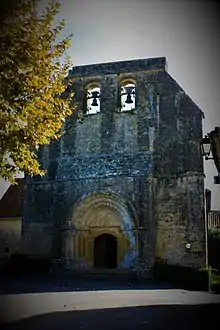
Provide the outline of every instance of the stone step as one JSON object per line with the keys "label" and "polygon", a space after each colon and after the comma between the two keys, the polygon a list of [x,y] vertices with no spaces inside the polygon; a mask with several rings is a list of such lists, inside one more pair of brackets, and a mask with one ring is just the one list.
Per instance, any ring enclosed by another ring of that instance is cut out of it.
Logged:
{"label": "stone step", "polygon": [[92,270],[79,274],[81,279],[82,278],[92,280],[96,280],[101,281],[99,280],[112,281],[118,281],[123,280],[121,281],[127,280],[136,279],[136,275],[134,272],[127,270],[114,270],[104,269],[102,270]]}

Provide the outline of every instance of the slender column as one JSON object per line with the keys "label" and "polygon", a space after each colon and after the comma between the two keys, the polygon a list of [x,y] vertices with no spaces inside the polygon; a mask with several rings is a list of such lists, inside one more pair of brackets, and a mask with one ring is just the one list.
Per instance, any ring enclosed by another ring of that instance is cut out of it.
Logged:
{"label": "slender column", "polygon": [[116,240],[117,244],[117,268],[118,268],[121,262],[121,248],[122,248],[120,239],[117,238]]}
{"label": "slender column", "polygon": [[84,234],[82,238],[82,255],[85,259],[86,257],[86,245],[88,238],[86,234]]}
{"label": "slender column", "polygon": [[71,231],[69,235],[70,245],[70,253],[71,259],[75,257],[75,245],[74,247],[75,239],[75,234],[72,234]]}
{"label": "slender column", "polygon": [[94,239],[88,236],[86,237],[85,252],[85,258],[88,263],[92,268],[94,263],[94,261],[93,263],[94,259]]}
{"label": "slender column", "polygon": [[79,237],[77,232],[75,235],[75,241],[74,239],[75,244],[74,245],[75,257],[78,258],[79,256]]}
{"label": "slender column", "polygon": [[83,234],[81,233],[79,233],[78,238],[78,244],[79,248],[78,255],[80,258],[83,258],[84,254],[83,256]]}
{"label": "slender column", "polygon": [[67,258],[71,258],[71,234],[69,230],[68,229],[66,236],[66,256]]}
{"label": "slender column", "polygon": [[126,238],[124,234],[123,233],[119,239],[117,239],[118,247],[118,264],[120,264],[123,260],[126,250]]}

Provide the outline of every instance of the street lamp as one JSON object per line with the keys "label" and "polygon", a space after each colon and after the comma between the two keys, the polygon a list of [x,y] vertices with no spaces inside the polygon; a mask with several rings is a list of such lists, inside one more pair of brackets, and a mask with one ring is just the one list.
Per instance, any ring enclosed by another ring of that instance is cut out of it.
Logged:
{"label": "street lamp", "polygon": [[205,158],[206,160],[209,159],[208,155],[209,157],[211,150],[211,140],[209,136],[207,135],[202,139],[201,144],[201,150],[202,154]]}
{"label": "street lamp", "polygon": [[[204,137],[201,141],[200,145],[202,154],[205,158],[206,160],[213,159],[218,173],[218,175],[214,177],[214,183],[216,184],[220,184],[220,127],[215,127],[215,129],[213,130]],[[213,157],[209,157],[210,155],[211,153]]]}

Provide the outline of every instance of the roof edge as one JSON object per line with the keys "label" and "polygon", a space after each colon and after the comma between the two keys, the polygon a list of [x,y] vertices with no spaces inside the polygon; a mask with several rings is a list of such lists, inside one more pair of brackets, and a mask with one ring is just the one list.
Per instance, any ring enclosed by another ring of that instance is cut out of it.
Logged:
{"label": "roof edge", "polygon": [[110,62],[93,64],[77,66],[74,66],[69,72],[67,78],[89,76],[93,75],[108,74],[115,74],[124,72],[128,72],[140,70],[153,69],[162,69],[166,70],[167,66],[166,57],[156,57],[154,58],[138,59],[114,62]]}

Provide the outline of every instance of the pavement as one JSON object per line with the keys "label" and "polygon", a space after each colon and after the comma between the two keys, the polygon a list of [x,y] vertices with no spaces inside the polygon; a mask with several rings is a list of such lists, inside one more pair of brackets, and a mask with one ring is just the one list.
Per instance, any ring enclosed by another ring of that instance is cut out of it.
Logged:
{"label": "pavement", "polygon": [[118,283],[93,281],[81,281],[75,282],[67,281],[60,283],[53,282],[31,281],[27,280],[26,282],[18,281],[11,282],[10,289],[2,280],[0,287],[1,291],[0,302],[0,315],[1,329],[48,329],[77,330],[81,329],[92,330],[124,329],[129,330],[169,330],[175,329],[182,330],[200,329],[204,326],[211,326],[220,327],[220,294],[214,294],[206,292],[184,290],[180,288],[172,288],[167,285],[159,283],[138,284],[129,282]]}

